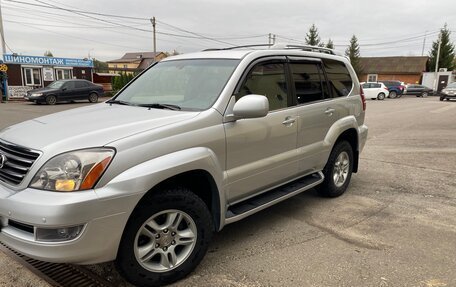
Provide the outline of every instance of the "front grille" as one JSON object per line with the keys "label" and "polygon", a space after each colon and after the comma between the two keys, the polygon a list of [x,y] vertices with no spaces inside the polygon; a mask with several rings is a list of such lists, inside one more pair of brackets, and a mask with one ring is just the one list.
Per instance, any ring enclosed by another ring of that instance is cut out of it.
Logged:
{"label": "front grille", "polygon": [[[0,181],[13,185],[19,185],[27,174],[30,168],[33,164],[40,154],[29,149],[12,144],[0,140],[0,156],[4,155],[3,160],[0,159],[0,164],[3,163],[3,167],[0,170]],[[6,157],[6,161],[4,160]]]}

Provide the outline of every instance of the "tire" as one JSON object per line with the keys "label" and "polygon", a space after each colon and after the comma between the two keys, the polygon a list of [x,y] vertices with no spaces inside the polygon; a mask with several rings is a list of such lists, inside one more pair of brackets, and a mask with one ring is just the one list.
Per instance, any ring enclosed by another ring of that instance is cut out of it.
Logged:
{"label": "tire", "polygon": [[395,91],[391,91],[389,95],[390,96],[388,97],[393,99],[397,97],[397,93]]}
{"label": "tire", "polygon": [[88,99],[90,103],[94,103],[98,102],[98,94],[94,93],[90,93]]}
{"label": "tire", "polygon": [[443,101],[445,98],[446,97],[440,97],[440,101]]}
{"label": "tire", "polygon": [[351,145],[346,141],[343,141],[336,143],[330,155],[325,167],[323,171],[325,178],[322,184],[317,187],[317,191],[321,196],[328,197],[336,197],[342,195],[346,190],[349,184],[351,178],[353,167],[353,151]]}
{"label": "tire", "polygon": [[377,97],[378,100],[384,100],[385,98],[385,94],[383,93],[379,93]]}
{"label": "tire", "polygon": [[421,95],[421,97],[427,97],[428,96],[428,92],[422,92]]}
{"label": "tire", "polygon": [[[199,263],[207,251],[213,232],[212,217],[206,205],[200,198],[190,191],[184,188],[172,188],[164,191],[158,191],[136,207],[129,219],[123,233],[116,260],[116,265],[119,271],[128,281],[137,286],[159,286],[172,283],[188,275]],[[185,230],[186,236],[178,235]]]}
{"label": "tire", "polygon": [[47,105],[55,105],[57,101],[57,98],[53,95],[48,95],[50,96],[46,96],[45,101]]}

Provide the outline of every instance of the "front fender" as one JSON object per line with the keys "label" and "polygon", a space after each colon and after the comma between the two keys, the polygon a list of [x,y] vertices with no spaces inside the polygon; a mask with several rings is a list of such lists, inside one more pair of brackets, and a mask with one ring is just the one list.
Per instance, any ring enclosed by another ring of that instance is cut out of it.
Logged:
{"label": "front fender", "polygon": [[196,147],[178,151],[155,158],[142,163],[122,172],[105,185],[102,192],[96,194],[102,199],[108,197],[122,197],[130,195],[135,195],[136,201],[130,210],[130,214],[143,196],[154,187],[165,180],[182,173],[194,170],[203,170],[209,173],[212,177],[216,185],[218,191],[219,205],[220,211],[224,210],[222,204],[225,200],[225,196],[223,192],[223,182],[224,172],[214,152],[206,147]]}

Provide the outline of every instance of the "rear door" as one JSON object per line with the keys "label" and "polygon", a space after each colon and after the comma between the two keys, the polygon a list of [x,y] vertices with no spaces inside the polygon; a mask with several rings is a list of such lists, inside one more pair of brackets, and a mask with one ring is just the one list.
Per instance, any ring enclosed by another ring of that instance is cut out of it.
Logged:
{"label": "rear door", "polygon": [[89,94],[89,86],[87,82],[83,81],[75,81],[75,99],[81,100],[82,99],[87,99]]}
{"label": "rear door", "polygon": [[290,69],[292,81],[292,89],[297,107],[297,113],[298,135],[297,141],[298,153],[298,171],[300,175],[308,174],[321,169],[325,162],[324,141],[326,135],[332,125],[338,117],[337,105],[332,101],[328,85],[321,60],[319,59],[292,57],[290,60]]}
{"label": "rear door", "polygon": [[242,80],[236,93],[236,99],[249,94],[265,95],[269,101],[269,114],[263,118],[243,119],[232,122],[225,123],[227,154],[226,168],[228,177],[227,196],[228,202],[232,204],[240,200],[253,195],[265,189],[275,186],[295,177],[297,173],[297,128],[296,109],[291,98],[286,61],[286,57],[276,57],[259,60],[249,68],[244,80]]}

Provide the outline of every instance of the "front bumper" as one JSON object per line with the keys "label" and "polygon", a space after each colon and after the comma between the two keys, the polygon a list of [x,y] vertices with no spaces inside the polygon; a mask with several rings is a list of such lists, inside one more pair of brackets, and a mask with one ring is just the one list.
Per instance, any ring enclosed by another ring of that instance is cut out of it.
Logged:
{"label": "front bumper", "polygon": [[45,100],[45,96],[41,95],[42,96],[32,96],[27,94],[27,95],[24,96],[24,98],[25,100],[34,102],[35,101],[43,101]]}
{"label": "front bumper", "polygon": [[[33,189],[26,189],[11,195],[11,191],[0,184],[0,241],[23,254],[35,259],[52,262],[64,263],[90,264],[115,260],[122,233],[129,216],[140,196],[139,194],[109,198],[99,198],[96,193],[111,192],[101,189],[67,193],[52,192]],[[36,239],[36,228],[59,228],[77,225],[84,225],[83,231],[74,239],[66,241],[52,242],[43,242]],[[24,226],[29,228],[20,228]]]}

